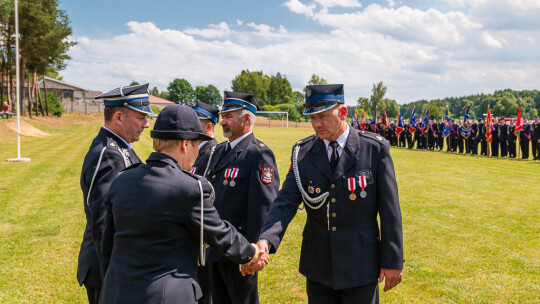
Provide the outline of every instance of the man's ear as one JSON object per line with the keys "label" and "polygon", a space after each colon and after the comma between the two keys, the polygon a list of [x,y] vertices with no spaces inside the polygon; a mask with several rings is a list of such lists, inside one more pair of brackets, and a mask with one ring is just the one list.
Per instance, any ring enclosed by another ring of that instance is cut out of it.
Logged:
{"label": "man's ear", "polygon": [[121,111],[116,111],[113,115],[112,122],[116,125],[121,126],[123,123],[125,119],[125,116],[123,112]]}
{"label": "man's ear", "polygon": [[343,116],[345,119],[347,116],[347,107],[344,106],[340,108],[340,112],[341,116]]}

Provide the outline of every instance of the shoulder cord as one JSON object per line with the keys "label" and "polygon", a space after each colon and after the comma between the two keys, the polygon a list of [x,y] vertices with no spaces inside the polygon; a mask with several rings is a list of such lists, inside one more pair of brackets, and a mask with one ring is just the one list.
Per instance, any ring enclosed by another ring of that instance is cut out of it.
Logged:
{"label": "shoulder cord", "polygon": [[200,250],[199,265],[201,266],[205,266],[205,258],[206,250],[203,238],[204,224],[204,195],[202,187],[202,183],[199,179],[198,182],[200,193],[200,209],[201,207],[200,216]]}
{"label": "shoulder cord", "polygon": [[91,181],[88,192],[87,196],[87,200],[86,202],[89,207],[89,199],[93,186],[94,182],[98,172],[102,159],[104,153],[107,147],[103,147],[103,149],[101,150],[97,165]]}
{"label": "shoulder cord", "polygon": [[217,145],[215,146],[213,146],[210,153],[209,159],[206,166],[205,170],[202,176],[205,177],[206,177],[206,176],[208,172],[209,166],[212,160],[213,155],[215,151],[215,149]]}
{"label": "shoulder cord", "polygon": [[122,156],[126,168],[130,166],[131,166],[131,162],[123,152],[119,146],[118,149],[118,150]]}
{"label": "shoulder cord", "polygon": [[323,206],[326,201],[327,197],[329,196],[329,192],[324,193],[319,196],[315,198],[311,198],[305,191],[302,186],[299,173],[297,160],[300,147],[299,145],[296,145],[293,152],[292,162],[293,164],[293,169],[296,182],[303,199],[304,205],[310,208],[315,210],[319,209]]}

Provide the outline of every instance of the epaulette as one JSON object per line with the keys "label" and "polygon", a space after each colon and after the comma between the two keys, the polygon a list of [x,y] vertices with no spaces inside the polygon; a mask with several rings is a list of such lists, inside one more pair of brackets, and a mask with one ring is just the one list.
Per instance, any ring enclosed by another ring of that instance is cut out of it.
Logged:
{"label": "epaulette", "polygon": [[358,134],[361,136],[365,137],[374,141],[380,144],[385,144],[383,143],[387,140],[380,135],[372,132],[364,131],[358,131]]}
{"label": "epaulette", "polygon": [[312,135],[307,137],[300,140],[295,143],[295,145],[303,145],[309,142],[317,139],[317,135],[315,134]]}

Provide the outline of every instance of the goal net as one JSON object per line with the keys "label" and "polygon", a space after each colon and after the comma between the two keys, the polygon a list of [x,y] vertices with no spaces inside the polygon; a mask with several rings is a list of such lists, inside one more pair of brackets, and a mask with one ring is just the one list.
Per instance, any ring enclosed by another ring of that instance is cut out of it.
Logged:
{"label": "goal net", "polygon": [[288,112],[284,111],[283,112],[279,111],[257,111],[256,115],[257,117],[256,124],[265,126],[265,123],[269,127],[275,127],[288,128],[288,123],[289,121],[288,116]]}

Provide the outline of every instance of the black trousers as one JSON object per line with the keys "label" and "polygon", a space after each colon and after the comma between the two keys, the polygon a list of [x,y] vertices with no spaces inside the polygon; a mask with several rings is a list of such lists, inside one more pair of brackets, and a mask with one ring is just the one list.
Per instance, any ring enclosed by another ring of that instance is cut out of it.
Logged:
{"label": "black trousers", "polygon": [[516,142],[512,140],[509,140],[508,143],[508,151],[509,157],[514,158],[516,157]]}
{"label": "black trousers", "polygon": [[491,143],[491,155],[495,157],[498,157],[499,155],[499,141],[497,140],[493,140]]}
{"label": "black trousers", "polygon": [[199,266],[197,269],[197,274],[198,282],[200,286],[203,293],[203,297],[197,302],[200,304],[212,304],[212,298],[210,280],[209,267],[207,266]]}
{"label": "black trousers", "polygon": [[97,304],[99,303],[100,293],[101,289],[99,288],[88,287],[87,285],[84,285],[86,289],[87,293],[88,300],[89,304]]}
{"label": "black trousers", "polygon": [[502,141],[499,143],[500,147],[501,157],[506,157],[508,152],[507,147],[507,141]]}
{"label": "black trousers", "polygon": [[487,140],[483,139],[484,140],[480,140],[481,150],[481,155],[487,155]]}
{"label": "black trousers", "polygon": [[313,281],[306,279],[306,286],[309,304],[379,304],[379,296],[378,283],[376,282],[367,285],[351,288],[339,290],[335,290],[331,288]]}
{"label": "black trousers", "polygon": [[475,138],[476,137],[471,136],[468,140],[469,140],[470,150],[472,154],[478,154],[478,143]]}
{"label": "black trousers", "polygon": [[239,265],[231,262],[209,262],[210,283],[212,292],[212,300],[214,304],[258,304],[259,302],[257,285],[258,283],[257,274],[242,276],[239,270]]}
{"label": "black trousers", "polygon": [[460,137],[457,141],[457,144],[459,153],[463,153],[464,149],[464,140],[461,138]]}
{"label": "black trousers", "polygon": [[537,140],[533,141],[532,142],[532,153],[534,161],[539,159],[539,154],[538,156],[540,145],[537,141]]}
{"label": "black trousers", "polygon": [[520,142],[522,157],[522,159],[528,159],[529,157],[529,140],[521,140]]}

